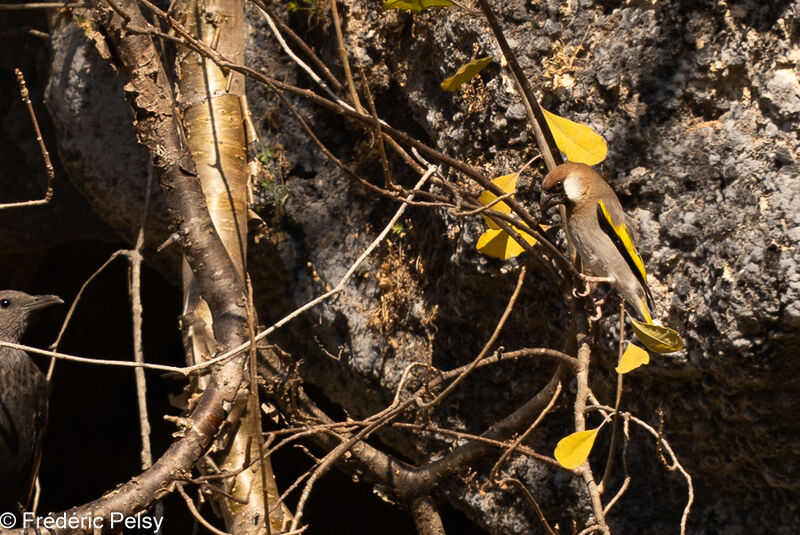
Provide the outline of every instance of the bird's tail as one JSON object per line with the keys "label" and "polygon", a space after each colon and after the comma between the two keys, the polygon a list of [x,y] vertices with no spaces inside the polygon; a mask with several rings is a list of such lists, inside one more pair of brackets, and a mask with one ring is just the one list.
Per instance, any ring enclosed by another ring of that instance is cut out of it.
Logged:
{"label": "bird's tail", "polygon": [[646,323],[651,324],[653,323],[652,318],[651,311],[654,307],[654,303],[651,292],[648,287],[644,284],[644,296],[638,298],[636,302],[632,303],[639,315]]}
{"label": "bird's tail", "polygon": [[639,312],[644,320],[649,324],[653,324],[652,318],[647,305],[643,300],[639,304]]}

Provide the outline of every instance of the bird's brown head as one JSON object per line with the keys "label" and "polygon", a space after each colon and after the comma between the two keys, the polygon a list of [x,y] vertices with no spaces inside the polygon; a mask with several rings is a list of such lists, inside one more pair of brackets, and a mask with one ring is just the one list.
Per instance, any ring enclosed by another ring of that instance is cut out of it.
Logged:
{"label": "bird's brown head", "polygon": [[23,292],[14,290],[2,290],[0,294],[0,341],[18,342],[24,333],[32,313],[39,309],[63,303],[61,299],[54,295],[45,295],[33,296]]}
{"label": "bird's brown head", "polygon": [[540,203],[542,207],[543,213],[556,204],[563,204],[568,206],[577,204],[585,196],[595,180],[600,179],[596,172],[588,164],[569,162],[560,165],[548,173],[542,181],[542,198]]}

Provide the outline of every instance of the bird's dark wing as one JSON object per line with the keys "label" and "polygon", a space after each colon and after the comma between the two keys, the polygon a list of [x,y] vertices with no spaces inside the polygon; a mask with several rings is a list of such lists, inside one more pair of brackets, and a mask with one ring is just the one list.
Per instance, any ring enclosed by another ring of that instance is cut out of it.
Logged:
{"label": "bird's dark wing", "polygon": [[597,217],[599,225],[602,231],[607,234],[634,274],[644,290],[650,307],[654,308],[652,294],[647,284],[646,275],[644,264],[635,247],[635,245],[624,221],[615,224],[603,200],[599,198],[597,208]]}

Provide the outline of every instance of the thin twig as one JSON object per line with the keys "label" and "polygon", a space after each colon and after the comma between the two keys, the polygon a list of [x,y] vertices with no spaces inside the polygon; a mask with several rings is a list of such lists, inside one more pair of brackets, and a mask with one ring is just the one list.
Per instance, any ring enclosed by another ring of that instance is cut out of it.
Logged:
{"label": "thin twig", "polygon": [[559,383],[550,401],[543,411],[539,414],[535,421],[530,425],[528,429],[515,440],[510,447],[506,449],[497,461],[491,470],[489,476],[489,481],[492,481],[496,479],[499,469],[512,453],[514,453],[521,444],[539,424],[552,408],[561,392],[562,385]]}
{"label": "thin twig", "polygon": [[486,204],[474,209],[463,211],[457,209],[451,210],[450,214],[456,217],[470,216],[482,214],[490,210],[496,205],[517,194],[517,190],[516,189],[503,195],[495,197],[496,198]]}
{"label": "thin twig", "polygon": [[184,490],[182,485],[177,485],[176,487],[178,492],[183,498],[189,510],[196,520],[212,533],[216,535],[232,535],[215,527],[202,517],[195,505],[193,501]]}
{"label": "thin twig", "polygon": [[47,179],[47,188],[43,199],[0,204],[0,210],[4,209],[45,205],[50,201],[53,195],[53,187],[55,176],[55,172],[45,145],[25,81],[22,71],[16,67],[15,73],[19,87],[21,98],[27,109],[36,137],[44,163]]}
{"label": "thin twig", "polygon": [[[479,364],[479,367],[502,362],[523,358],[528,358],[543,357],[553,359],[566,365],[569,370],[576,374],[578,367],[577,359],[557,350],[546,348],[524,348],[522,349],[499,353],[485,357]],[[470,365],[466,365],[446,372],[441,372],[442,378],[446,380],[460,375]]]}
{"label": "thin twig", "polygon": [[437,405],[447,396],[476,368],[480,361],[484,358],[499,336],[520,294],[526,273],[527,269],[523,266],[520,270],[518,277],[517,283],[504,311],[495,328],[492,334],[478,355],[456,379],[451,383],[431,402],[419,405],[423,409],[429,409]]}
{"label": "thin twig", "polygon": [[608,527],[597,524],[589,526],[576,534],[579,535],[588,535],[595,532],[610,533]]}
{"label": "thin twig", "polygon": [[[458,439],[477,442],[495,447],[504,450],[509,447],[508,442],[497,440],[474,434],[437,427],[404,422],[392,422],[388,425],[402,429],[408,429],[431,434],[439,434],[445,436],[449,436]],[[563,467],[556,459],[539,453],[523,445],[518,445],[515,451],[519,454],[540,461],[560,470],[570,473],[574,475],[574,471]]]}
{"label": "thin twig", "polygon": [[557,146],[538,102],[534,95],[529,83],[503,33],[502,29],[491,8],[489,0],[478,0],[479,5],[485,16],[507,62],[517,86],[529,119],[529,124],[533,128],[539,148],[547,166],[548,170],[552,170],[563,162],[560,152]]}
{"label": "thin twig", "polygon": [[[617,377],[617,385],[612,433],[606,465],[603,477],[598,487],[598,491],[601,495],[606,488],[613,467],[614,451],[616,447],[618,428],[618,413],[621,402],[623,390],[623,380],[624,374],[618,372]],[[618,363],[621,361],[624,350],[625,331],[625,300],[621,299],[620,321],[619,326],[620,337],[618,351]]]}
{"label": "thin twig", "polygon": [[[130,286],[134,361],[140,364],[144,363],[144,356],[142,340],[142,313],[143,309],[141,295],[141,268],[143,260],[142,249],[144,245],[145,227],[148,215],[153,175],[152,166],[148,166],[144,205],[141,216],[137,239],[133,250],[127,255],[131,266],[131,282]],[[152,464],[152,454],[150,440],[151,428],[148,416],[146,393],[146,380],[144,369],[138,367],[134,369],[142,444],[141,457],[142,470],[147,470]]]}
{"label": "thin twig", "polygon": [[[576,376],[576,395],[573,407],[573,416],[576,433],[586,429],[585,414],[587,400],[592,393],[588,383],[590,364],[591,350],[590,339],[585,333],[585,324],[581,323],[580,329],[576,329],[577,357],[579,366]],[[602,502],[591,467],[587,458],[578,470],[586,485],[596,522],[603,531],[608,531],[604,516]],[[574,300],[570,300],[573,311],[573,316],[576,320],[585,319],[584,315],[579,317],[576,311],[577,307]]]}
{"label": "thin twig", "polygon": [[135,368],[140,368],[177,373],[183,375],[187,375],[199,369],[195,366],[183,367],[164,365],[149,363],[139,363],[131,361],[125,361],[102,359],[83,357],[52,351],[44,350],[34,347],[5,341],[0,341],[0,347],[8,347],[21,350],[30,353],[42,355],[56,359],[86,364]]}
{"label": "thin twig", "polygon": [[299,66],[333,99],[339,101],[338,97],[313,69],[300,59],[292,50],[286,42],[277,27],[276,24],[280,19],[272,14],[272,12],[264,5],[259,1],[256,1],[256,5],[266,13],[267,22],[275,37],[287,55]]}
{"label": "thin twig", "polygon": [[[374,119],[374,123],[375,135],[377,139],[384,177],[384,187],[391,191],[394,187],[392,180],[387,156],[384,144],[384,137],[382,133],[380,121],[369,87],[369,83],[363,71],[361,73],[364,89],[368,104],[370,113]],[[335,4],[335,0],[331,2]]]}
{"label": "thin twig", "polygon": [[34,3],[10,4],[0,4],[0,11],[32,10],[39,9],[68,8],[80,8],[89,7],[88,4],[81,2],[40,2],[42,3],[32,2]]}
{"label": "thin twig", "polygon": [[347,85],[349,91],[352,104],[359,113],[363,115],[364,111],[359,99],[356,89],[346,49],[336,2],[338,0],[331,0],[331,11],[338,43]]}
{"label": "thin twig", "polygon": [[[687,488],[688,497],[681,521],[681,535],[685,535],[686,525],[688,518],[694,499],[693,483],[691,475],[684,469],[670,445],[668,441],[654,428],[642,420],[629,413],[623,413],[623,415],[652,434],[668,454],[673,464],[665,467],[672,472],[676,470],[682,474],[687,483]],[[595,404],[592,409],[603,411],[610,414],[614,409],[605,405]]]}
{"label": "thin twig", "polygon": [[395,415],[389,415],[382,419],[375,421],[345,441],[341,443],[327,454],[310,476],[299,499],[296,511],[289,530],[298,529],[300,521],[302,517],[304,507],[309,497],[314,484],[322,476],[355,444],[360,441],[367,438],[370,434],[390,421]]}
{"label": "thin twig", "polygon": [[58,347],[76,309],[85,291],[91,282],[114,260],[118,257],[126,253],[122,250],[118,250],[111,254],[109,258],[87,279],[85,280],[76,296],[73,300],[63,322],[55,341],[48,347],[58,355],[52,355],[46,378],[51,381],[54,371],[56,359],[72,360],[71,356],[63,354],[57,353]]}
{"label": "thin twig", "polygon": [[524,495],[534,508],[540,521],[549,535],[557,535],[550,526],[540,506],[532,494],[518,478],[506,478],[499,482],[501,484],[512,484],[522,490]]}
{"label": "thin twig", "polygon": [[677,470],[682,474],[687,482],[688,499],[681,520],[681,535],[685,535],[687,522],[694,499],[694,494],[692,477],[682,466],[667,440],[662,436],[652,427],[642,420],[631,415],[630,419],[652,434],[661,444],[672,460],[673,464],[666,468],[671,471]]}
{"label": "thin twig", "polygon": [[[630,486],[631,478],[628,473],[627,462],[627,452],[630,439],[629,430],[629,420],[628,416],[623,416],[623,434],[625,438],[623,442],[623,449],[622,456],[624,479],[620,488],[611,500],[606,505],[604,509],[604,514],[608,514],[609,512]],[[619,414],[615,413],[615,420],[619,418]]]}
{"label": "thin twig", "polygon": [[[263,0],[251,0],[280,27],[280,29],[288,35],[315,64],[321,70],[323,74],[336,89],[338,91],[344,91],[344,86],[334,75],[303,39],[298,36],[280,17],[276,16]],[[282,44],[285,50],[289,47]],[[312,77],[316,76],[315,72]]]}

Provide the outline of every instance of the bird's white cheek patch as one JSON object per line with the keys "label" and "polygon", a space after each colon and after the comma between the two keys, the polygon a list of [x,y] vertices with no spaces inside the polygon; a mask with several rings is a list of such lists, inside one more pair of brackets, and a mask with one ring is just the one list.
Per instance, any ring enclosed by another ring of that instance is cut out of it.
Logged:
{"label": "bird's white cheek patch", "polygon": [[580,179],[571,174],[564,181],[564,190],[568,199],[574,202],[577,201],[583,197],[585,190]]}

